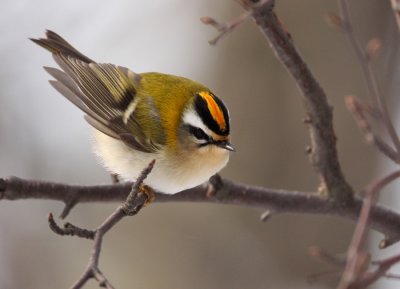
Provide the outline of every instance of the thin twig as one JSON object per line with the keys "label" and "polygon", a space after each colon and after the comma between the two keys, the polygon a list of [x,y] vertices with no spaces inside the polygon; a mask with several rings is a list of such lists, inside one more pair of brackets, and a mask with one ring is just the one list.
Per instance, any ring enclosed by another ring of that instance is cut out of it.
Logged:
{"label": "thin twig", "polygon": [[346,259],[342,256],[341,257],[336,255],[334,255],[316,246],[313,246],[308,249],[309,254],[313,257],[317,258],[325,262],[340,268],[344,268],[344,267],[346,263]]}
{"label": "thin twig", "polygon": [[[139,193],[140,187],[145,179],[151,171],[153,169],[155,161],[152,161],[141,173],[134,184],[133,184],[129,194],[124,203],[119,206],[96,230],[94,233],[94,243],[92,253],[86,268],[81,276],[70,289],[78,289],[83,287],[89,279],[93,278],[97,280],[100,287],[104,287],[108,289],[114,289],[113,285],[109,282],[103,273],[99,270],[99,261],[103,239],[104,235],[123,218],[129,215],[133,215],[133,211],[136,214],[143,206],[147,199],[146,195],[142,193]],[[59,234],[63,234],[63,231],[67,231],[71,235],[76,235],[82,237],[78,234],[84,230],[72,225],[65,226],[67,227],[61,230],[52,219],[52,228]],[[50,218],[49,219],[49,223],[51,223]]]}
{"label": "thin twig", "polygon": [[345,100],[347,107],[352,114],[357,124],[361,130],[364,134],[364,136],[368,143],[373,145],[382,153],[387,157],[397,163],[400,163],[400,154],[397,152],[379,136],[374,132],[372,128],[365,115],[365,113],[367,110],[360,102],[358,99],[353,96],[348,96]]}
{"label": "thin twig", "polygon": [[89,279],[94,278],[100,283],[98,284],[104,286],[101,286],[109,289],[114,288],[102,272],[98,269],[99,260],[103,238],[107,231],[120,221],[124,217],[126,216],[120,206],[96,229],[96,233],[94,239],[94,243],[91,256],[87,266],[80,278],[71,286],[71,289],[79,289],[83,287]]}
{"label": "thin twig", "polygon": [[48,217],[48,221],[50,229],[55,233],[62,236],[68,236],[66,235],[72,236],[76,236],[93,240],[96,232],[91,230],[80,228],[70,223],[68,223],[64,224],[64,228],[59,227],[55,221],[52,213],[50,213]]}
{"label": "thin twig", "polygon": [[245,12],[241,14],[236,18],[226,23],[221,23],[214,19],[210,17],[206,16],[200,18],[200,19],[204,24],[213,26],[216,30],[220,32],[214,39],[209,40],[210,45],[215,45],[226,36],[233,31],[241,24],[249,18],[250,14],[249,12]]}
{"label": "thin twig", "polygon": [[356,226],[351,243],[348,250],[347,260],[347,264],[340,283],[338,287],[340,289],[344,289],[351,288],[352,285],[358,282],[363,272],[361,271],[369,264],[365,264],[367,255],[363,250],[367,233],[368,223],[370,216],[372,206],[378,193],[388,184],[400,177],[400,170],[397,170],[383,177],[373,181],[365,188],[365,196],[359,219]]}
{"label": "thin twig", "polygon": [[78,201],[76,198],[71,198],[65,201],[65,205],[60,215],[61,220],[62,219],[65,219],[73,208],[77,205]]}
{"label": "thin twig", "polygon": [[340,276],[341,271],[337,270],[330,270],[332,271],[327,271],[315,273],[308,276],[307,277],[307,281],[310,283],[314,283],[320,280],[321,279],[334,278],[336,279],[339,275]]}
{"label": "thin twig", "polygon": [[148,196],[141,192],[141,195],[138,195],[141,188],[143,182],[148,175],[152,170],[154,166],[156,160],[152,160],[149,164],[141,173],[132,187],[130,192],[125,202],[121,205],[122,209],[126,215],[132,216],[136,214],[141,208],[142,207],[138,204],[141,203],[144,205],[146,200]]}
{"label": "thin twig", "polygon": [[356,282],[348,287],[350,289],[360,289],[365,288],[372,284],[382,277],[387,277],[388,275],[390,276],[387,272],[392,266],[399,263],[400,261],[400,255],[396,255],[396,256],[391,257],[383,261],[379,264],[377,269],[371,272],[366,273],[365,275]]}
{"label": "thin twig", "polygon": [[[230,33],[234,31],[237,27],[248,19],[252,15],[252,11],[256,9],[261,9],[266,10],[264,9],[272,10],[275,4],[275,0],[261,0],[259,1],[253,1],[252,5],[252,9],[244,12],[237,17],[230,21],[223,23],[220,22],[211,17],[207,16],[201,17],[200,19],[204,24],[209,25],[215,28],[219,33],[215,38],[210,40],[208,44],[215,45],[226,36]],[[238,0],[238,3],[242,5],[245,10],[248,5],[247,0]]]}
{"label": "thin twig", "polygon": [[400,154],[400,140],[392,122],[386,105],[384,101],[382,92],[379,85],[372,68],[370,55],[366,51],[360,43],[354,31],[351,15],[347,0],[338,0],[338,4],[339,8],[342,25],[341,26],[351,45],[355,53],[361,67],[367,87],[373,103],[373,106],[378,108],[382,115],[383,121],[398,154]]}
{"label": "thin twig", "polygon": [[334,255],[324,250],[317,246],[313,246],[308,249],[308,251],[309,255],[320,260],[336,267],[336,270],[332,270],[323,272],[319,272],[308,276],[307,279],[310,282],[315,282],[319,280],[320,279],[330,277],[335,277],[335,279],[340,276],[346,264],[346,260],[344,256],[342,256]]}

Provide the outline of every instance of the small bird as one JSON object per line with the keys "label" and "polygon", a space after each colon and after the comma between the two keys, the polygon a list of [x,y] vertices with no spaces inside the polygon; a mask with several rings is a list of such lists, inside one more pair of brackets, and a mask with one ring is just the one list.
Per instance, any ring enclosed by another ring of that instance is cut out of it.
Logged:
{"label": "small bird", "polygon": [[137,74],[127,68],[107,63],[97,63],[81,53],[55,32],[47,31],[46,38],[30,40],[51,52],[55,61],[61,69],[49,67],[43,67],[55,80],[48,81],[54,88],[85,113],[85,119],[94,129],[94,151],[108,170],[126,180],[134,181],[145,167],[154,159],[156,164],[144,183],[152,189],[167,194],[173,194],[194,187],[203,183],[227,165],[230,153],[235,150],[230,143],[230,119],[228,110],[222,101],[210,89],[199,83],[189,79],[173,75],[151,72]]}

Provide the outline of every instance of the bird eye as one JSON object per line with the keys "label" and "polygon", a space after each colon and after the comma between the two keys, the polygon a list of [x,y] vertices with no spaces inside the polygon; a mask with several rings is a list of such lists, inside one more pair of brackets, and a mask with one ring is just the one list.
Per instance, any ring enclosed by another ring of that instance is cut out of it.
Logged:
{"label": "bird eye", "polygon": [[201,128],[190,126],[190,133],[196,138],[200,140],[209,140],[209,137]]}

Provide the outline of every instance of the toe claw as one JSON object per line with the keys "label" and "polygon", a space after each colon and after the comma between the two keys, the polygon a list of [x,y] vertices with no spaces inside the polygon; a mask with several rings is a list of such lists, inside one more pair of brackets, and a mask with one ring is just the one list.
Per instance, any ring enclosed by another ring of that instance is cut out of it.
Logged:
{"label": "toe claw", "polygon": [[147,196],[147,199],[144,205],[146,206],[147,205],[151,203],[155,200],[155,195],[154,190],[150,187],[146,185],[141,185],[140,188],[140,192],[141,192]]}

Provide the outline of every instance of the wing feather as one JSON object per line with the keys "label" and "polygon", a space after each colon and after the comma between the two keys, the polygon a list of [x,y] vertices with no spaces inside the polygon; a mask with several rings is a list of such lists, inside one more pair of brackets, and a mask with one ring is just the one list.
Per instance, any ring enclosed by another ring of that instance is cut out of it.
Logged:
{"label": "wing feather", "polygon": [[[50,83],[53,87],[84,112],[86,121],[92,126],[107,135],[111,137],[119,139],[129,146],[137,150],[149,153],[157,151],[163,144],[155,142],[147,136],[141,126],[135,118],[134,108],[136,107],[137,101],[134,103],[137,93],[136,88],[140,83],[141,77],[127,68],[111,64],[103,64],[94,62],[89,58],[83,55],[57,34],[51,31],[47,31],[45,39],[32,39],[34,42],[52,52],[55,61],[62,70],[45,66],[45,70],[56,80],[51,80]],[[129,120],[124,122],[124,114],[128,108],[133,111],[129,111]]]}

